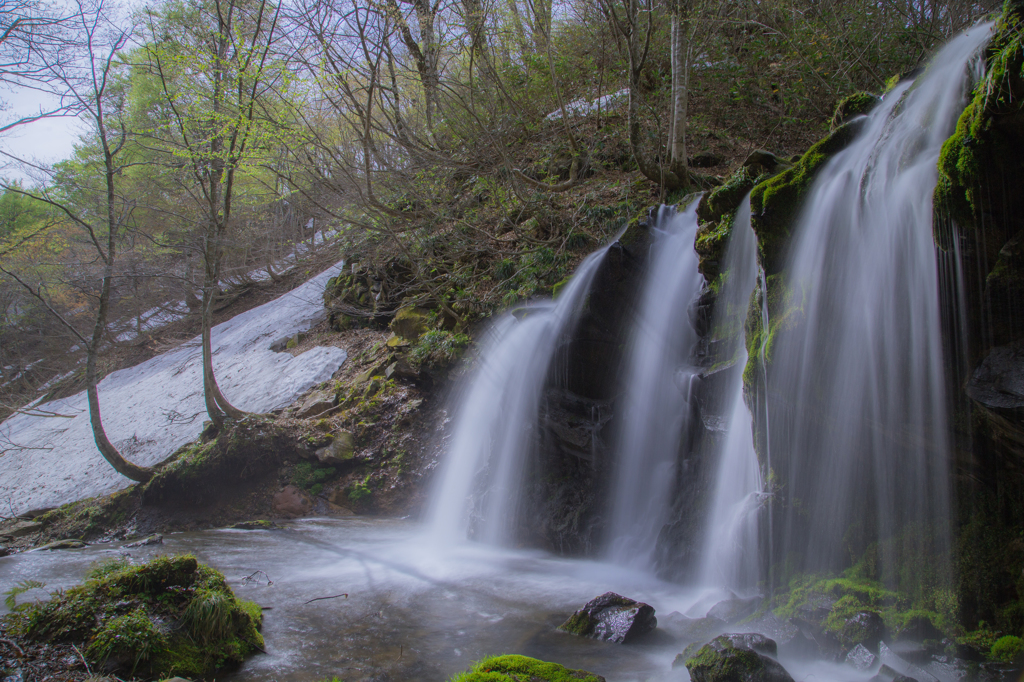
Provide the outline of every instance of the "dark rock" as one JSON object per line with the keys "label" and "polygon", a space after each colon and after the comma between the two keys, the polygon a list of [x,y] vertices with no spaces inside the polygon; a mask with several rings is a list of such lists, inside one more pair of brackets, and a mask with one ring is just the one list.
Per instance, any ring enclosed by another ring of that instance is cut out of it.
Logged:
{"label": "dark rock", "polygon": [[724,162],[724,158],[721,156],[712,152],[702,152],[693,156],[689,161],[689,166],[695,168],[710,168],[718,166]]}
{"label": "dark rock", "polygon": [[3,557],[8,556],[13,553],[8,548],[0,546],[0,557]]}
{"label": "dark rock", "polygon": [[859,670],[867,670],[873,667],[877,660],[877,656],[870,651],[862,644],[858,644],[846,656],[846,662]]}
{"label": "dark rock", "polygon": [[608,592],[590,601],[563,623],[558,629],[573,634],[594,639],[619,643],[627,643],[655,629],[657,625],[654,608],[647,604],[630,599],[614,593]]}
{"label": "dark rock", "polygon": [[734,623],[747,617],[754,613],[762,601],[762,597],[753,597],[746,599],[735,599],[723,600],[710,609],[707,615],[710,617],[718,618],[728,623]]}
{"label": "dark rock", "polygon": [[849,650],[861,644],[871,651],[877,651],[880,642],[886,634],[886,629],[883,619],[878,613],[871,611],[863,611],[846,620],[839,634],[839,640],[843,647]]}
{"label": "dark rock", "polygon": [[923,616],[917,616],[908,619],[904,626],[900,629],[896,636],[897,641],[904,641],[923,642],[927,640],[939,641],[943,639],[943,633],[934,625],[930,619]]}
{"label": "dark rock", "polygon": [[23,512],[17,516],[18,519],[25,520],[33,520],[57,508],[55,507],[44,507],[30,510]]}
{"label": "dark rock", "polygon": [[756,644],[762,649],[775,649],[775,642],[760,635],[742,634],[744,635],[721,635],[703,646],[685,662],[693,682],[792,682],[793,678],[788,673],[776,660],[748,645]]}
{"label": "dark rock", "polygon": [[52,542],[33,549],[32,551],[52,550],[71,549],[77,549],[86,547],[88,544],[83,541],[75,539],[65,539]]}
{"label": "dark rock", "polygon": [[33,521],[26,521],[22,520],[17,522],[5,530],[0,531],[0,535],[14,538],[23,537],[44,530],[44,524]]}
{"label": "dark rock", "polygon": [[993,348],[973,374],[967,388],[968,396],[989,408],[1000,409],[1018,409],[1024,407],[1024,344],[1018,343],[1007,346]]}
{"label": "dark rock", "polygon": [[871,678],[869,682],[919,682],[916,679],[902,674],[889,666],[883,664],[877,674]]}
{"label": "dark rock", "polygon": [[781,168],[789,166],[789,164],[770,152],[763,150],[754,150],[743,162],[742,166],[751,169],[755,176],[764,173],[774,173]]}
{"label": "dark rock", "polygon": [[274,511],[287,516],[301,516],[308,512],[311,507],[310,501],[300,489],[293,485],[289,485],[273,496],[272,503]]}
{"label": "dark rock", "polygon": [[398,336],[411,341],[416,341],[427,329],[428,311],[419,307],[411,306],[407,306],[400,309],[396,314],[390,325],[391,330]]}
{"label": "dark rock", "polygon": [[850,95],[841,100],[837,106],[832,117],[830,127],[833,130],[854,118],[858,116],[867,114],[881,101],[880,98],[870,93],[862,92],[858,92]]}
{"label": "dark rock", "polygon": [[[783,651],[788,656],[814,657],[832,661],[841,661],[843,652],[839,640],[833,633],[825,631],[817,622],[824,622],[824,617],[813,621],[808,619],[790,618],[790,624],[797,628],[797,634],[783,646]],[[827,617],[827,609],[816,609],[823,612]],[[809,616],[821,615],[812,612]]]}
{"label": "dark rock", "polygon": [[728,633],[720,636],[716,639],[725,639],[734,647],[751,649],[759,653],[777,658],[778,648],[775,641],[758,633]]}
{"label": "dark rock", "polygon": [[122,548],[135,548],[152,545],[161,544],[164,542],[161,534],[154,534],[141,540],[123,545]]}

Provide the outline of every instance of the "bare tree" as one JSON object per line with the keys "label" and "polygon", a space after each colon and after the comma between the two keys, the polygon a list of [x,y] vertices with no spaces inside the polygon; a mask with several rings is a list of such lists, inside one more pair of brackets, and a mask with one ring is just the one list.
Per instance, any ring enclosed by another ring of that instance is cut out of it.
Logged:
{"label": "bare tree", "polygon": [[97,362],[107,329],[119,244],[131,220],[134,203],[119,192],[118,181],[124,166],[120,160],[130,133],[125,120],[125,93],[113,83],[118,58],[134,30],[103,0],[91,4],[77,0],[74,18],[66,21],[63,28],[70,33],[60,50],[62,58],[49,59],[30,77],[63,94],[63,99],[91,124],[100,162],[99,179],[82,174],[78,194],[87,196],[88,204],[83,207],[77,206],[48,186],[36,192],[22,189],[20,185],[4,183],[3,188],[53,207],[64,220],[85,234],[101,266],[101,276],[96,297],[96,310],[91,332],[81,331],[52,305],[43,284],[33,284],[8,267],[0,268],[34,297],[77,338],[86,352],[86,390],[94,439],[101,454],[116,471],[133,480],[143,482],[151,479],[152,471],[127,461],[109,440],[102,423],[98,390],[99,376]]}

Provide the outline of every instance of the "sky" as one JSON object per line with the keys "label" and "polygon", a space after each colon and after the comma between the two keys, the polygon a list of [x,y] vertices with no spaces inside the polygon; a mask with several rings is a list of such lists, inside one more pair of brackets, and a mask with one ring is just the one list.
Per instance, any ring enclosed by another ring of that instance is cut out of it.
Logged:
{"label": "sky", "polygon": [[[50,164],[67,158],[72,154],[74,145],[84,130],[83,123],[72,117],[61,117],[40,120],[25,124],[0,134],[0,151],[25,159]],[[38,112],[40,107],[44,107],[53,100],[42,93],[31,90],[0,89],[0,99],[6,103],[7,109],[0,114],[0,121],[6,122],[22,116]],[[0,157],[0,176],[30,182],[31,178],[15,163],[6,157]]]}

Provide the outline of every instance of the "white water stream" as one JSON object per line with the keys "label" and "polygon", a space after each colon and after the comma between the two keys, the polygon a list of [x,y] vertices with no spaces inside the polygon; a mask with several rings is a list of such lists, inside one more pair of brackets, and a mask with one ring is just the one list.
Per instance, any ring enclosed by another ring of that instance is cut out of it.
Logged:
{"label": "white water stream", "polygon": [[693,385],[699,370],[688,361],[698,337],[689,320],[689,306],[699,293],[704,282],[697,269],[698,259],[693,247],[697,228],[696,201],[682,213],[664,205],[659,212],[648,272],[633,321],[632,336],[625,365],[624,388],[612,480],[613,491],[607,540],[609,559],[632,567],[651,568],[657,538],[665,521],[676,479],[680,448],[695,416]]}
{"label": "white water stream", "polygon": [[556,300],[538,302],[502,315],[487,333],[475,372],[457,410],[454,434],[434,490],[428,517],[435,538],[446,542],[461,541],[470,534],[476,539],[495,545],[507,544],[512,538],[526,465],[534,447],[541,393],[557,349],[572,332],[584,307],[591,283],[607,251],[606,247],[588,256]]}
{"label": "white water stream", "polygon": [[783,286],[798,324],[787,324],[774,343],[768,379],[772,466],[784,484],[785,504],[775,548],[777,557],[795,552],[804,557],[803,571],[835,570],[872,541],[895,537],[897,542],[879,550],[886,565],[894,566],[900,545],[934,542],[933,551],[944,552],[941,526],[950,518],[948,471],[950,464],[937,267],[932,232],[932,198],[941,146],[951,133],[980,68],[979,51],[989,38],[990,24],[969,29],[942,48],[919,79],[897,85],[868,117],[858,138],[826,164],[812,185],[795,229]]}

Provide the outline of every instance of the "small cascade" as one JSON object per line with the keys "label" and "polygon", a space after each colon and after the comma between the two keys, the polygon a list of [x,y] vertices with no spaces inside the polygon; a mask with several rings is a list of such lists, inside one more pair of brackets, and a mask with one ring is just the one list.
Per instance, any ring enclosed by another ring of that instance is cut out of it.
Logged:
{"label": "small cascade", "polygon": [[428,518],[434,536],[447,541],[462,541],[469,535],[488,544],[505,545],[510,541],[517,521],[517,510],[527,463],[535,445],[538,411],[544,384],[560,343],[573,332],[585,304],[592,282],[607,251],[607,246],[586,258],[556,300],[534,303],[501,315],[485,337],[477,368],[457,410],[454,433],[434,490]]}
{"label": "small cascade", "polygon": [[729,245],[722,265],[723,279],[716,302],[712,333],[715,339],[732,339],[730,376],[724,403],[729,406],[724,437],[717,452],[718,466],[714,479],[699,573],[699,584],[705,587],[720,587],[743,593],[756,589],[759,577],[758,534],[758,511],[762,506],[762,484],[760,467],[753,445],[752,418],[744,399],[742,370],[748,358],[743,342],[743,325],[750,299],[758,280],[756,240],[750,225],[749,196],[742,204],[735,217]]}
{"label": "small cascade", "polygon": [[650,569],[658,535],[666,519],[676,479],[676,469],[681,450],[688,450],[693,420],[699,419],[692,391],[700,369],[690,363],[690,355],[698,337],[689,320],[689,305],[701,291],[703,280],[697,269],[698,261],[693,246],[697,228],[696,201],[681,214],[664,205],[659,212],[649,271],[640,298],[625,366],[624,393],[613,468],[612,497],[607,540],[608,558],[616,563]]}
{"label": "small cascade", "polygon": [[851,557],[876,556],[881,579],[915,590],[942,582],[948,545],[950,451],[936,254],[932,223],[932,198],[941,146],[951,133],[980,68],[979,50],[990,38],[990,26],[979,26],[949,42],[916,81],[898,84],[866,119],[856,140],[822,167],[794,228],[787,266],[779,276],[769,272],[768,284],[783,301],[770,323],[777,325],[769,350],[767,392],[771,405],[771,470],[783,483],[774,518],[774,557],[794,569],[815,572],[841,569]]}

